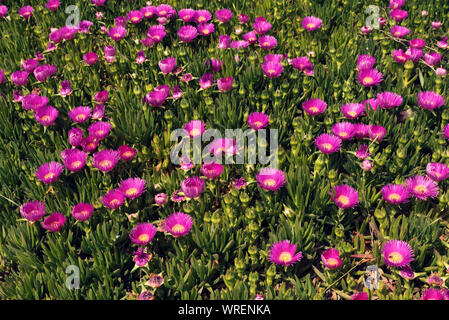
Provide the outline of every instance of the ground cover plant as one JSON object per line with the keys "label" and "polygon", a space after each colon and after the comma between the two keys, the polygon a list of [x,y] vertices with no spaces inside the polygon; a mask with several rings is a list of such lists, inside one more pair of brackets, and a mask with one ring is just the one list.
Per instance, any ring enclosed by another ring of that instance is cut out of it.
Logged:
{"label": "ground cover plant", "polygon": [[448,222],[449,133],[448,86],[447,82],[449,3],[442,0],[426,1],[384,0],[356,1],[250,0],[234,1],[48,0],[0,1],[0,8],[0,212],[0,299],[333,299],[371,300],[449,299],[448,280],[449,231]]}

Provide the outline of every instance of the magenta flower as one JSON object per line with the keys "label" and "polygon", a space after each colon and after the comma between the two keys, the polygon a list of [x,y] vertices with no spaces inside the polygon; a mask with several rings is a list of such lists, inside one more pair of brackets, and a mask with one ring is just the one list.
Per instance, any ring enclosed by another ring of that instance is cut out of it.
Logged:
{"label": "magenta flower", "polygon": [[227,9],[220,9],[215,12],[215,15],[217,18],[221,23],[225,23],[229,21],[232,17],[232,13],[231,10]]}
{"label": "magenta flower", "polygon": [[23,217],[27,220],[31,222],[35,222],[41,220],[43,216],[44,216],[46,212],[46,208],[44,202],[35,200],[34,201],[28,202],[20,206],[20,211]]}
{"label": "magenta flower", "polygon": [[449,124],[446,124],[443,128],[443,134],[445,138],[449,140]]}
{"label": "magenta flower", "polygon": [[223,153],[231,155],[235,155],[237,153],[236,142],[234,139],[228,138],[222,138],[220,139],[216,138],[209,146],[209,152],[216,156],[223,154]]}
{"label": "magenta flower", "polygon": [[21,86],[25,85],[28,81],[28,73],[25,71],[16,71],[11,74],[11,79],[13,83],[17,86]]}
{"label": "magenta flower", "polygon": [[365,113],[365,108],[363,104],[357,103],[349,103],[341,106],[341,111],[345,117],[345,118],[350,119],[355,119],[361,115]]}
{"label": "magenta flower", "polygon": [[392,53],[392,55],[395,61],[399,63],[405,63],[409,58],[409,56],[405,53],[404,53],[402,49],[398,49],[400,50],[394,50]]}
{"label": "magenta flower", "polygon": [[405,52],[405,53],[408,57],[408,59],[414,62],[418,62],[421,58],[423,56],[423,52],[421,49],[415,48],[408,48]]}
{"label": "magenta flower", "polygon": [[23,7],[18,10],[18,14],[22,16],[25,19],[29,19],[32,15],[34,11],[34,9],[33,7],[28,5]]}
{"label": "magenta flower", "polygon": [[108,30],[108,34],[112,39],[116,41],[120,41],[122,38],[126,36],[127,31],[125,27],[121,26],[115,26],[117,27],[113,27]]}
{"label": "magenta flower", "polygon": [[336,152],[340,149],[342,141],[339,137],[330,134],[324,133],[320,135],[315,139],[315,144],[320,151],[326,154],[328,154]]}
{"label": "magenta flower", "polygon": [[133,252],[134,256],[133,260],[136,264],[138,267],[142,267],[146,265],[151,258],[149,254],[146,253],[146,248],[139,247],[137,251]]}
{"label": "magenta flower", "polygon": [[368,136],[369,136],[369,130],[370,126],[363,123],[355,123],[354,126],[354,137],[360,139],[364,138]]}
{"label": "magenta flower", "polygon": [[367,34],[371,33],[372,29],[370,26],[362,26],[360,30],[363,35],[369,35]]}
{"label": "magenta flower", "polygon": [[62,97],[64,97],[72,94],[72,92],[71,85],[69,80],[63,80],[65,81],[61,81],[60,86],[61,84],[61,89],[59,93]]}
{"label": "magenta flower", "polygon": [[80,106],[71,110],[68,114],[71,120],[77,123],[81,123],[87,121],[91,116],[91,110],[89,107],[85,106]]}
{"label": "magenta flower", "polygon": [[448,41],[447,43],[448,38],[447,36],[445,37],[440,41],[437,44],[438,47],[444,49],[448,48],[449,46]]}
{"label": "magenta flower", "polygon": [[361,54],[363,55],[359,55],[357,61],[357,70],[360,71],[369,70],[373,68],[375,63],[376,63],[376,58],[370,55],[366,54]]}
{"label": "magenta flower", "polygon": [[343,140],[351,140],[354,134],[354,126],[352,123],[348,122],[341,122],[333,125],[331,128],[332,133],[336,136]]}
{"label": "magenta flower", "polygon": [[368,134],[371,140],[379,142],[384,138],[386,134],[386,128],[380,125],[370,125],[368,130]]}
{"label": "magenta flower", "polygon": [[164,229],[168,232],[173,235],[174,238],[178,238],[178,237],[187,235],[192,227],[193,223],[193,220],[191,216],[182,212],[176,212],[167,217],[164,221]]}
{"label": "magenta flower", "polygon": [[411,195],[417,198],[425,201],[428,197],[433,198],[437,197],[439,193],[439,188],[436,182],[425,176],[418,175],[407,179],[405,182],[405,184]]}
{"label": "magenta flower", "polygon": [[114,150],[108,149],[97,152],[93,155],[92,164],[94,167],[103,172],[110,172],[115,166],[119,160],[120,158],[118,152]]}
{"label": "magenta flower", "polygon": [[111,63],[115,61],[115,48],[112,46],[105,46],[104,48],[104,52],[105,60],[109,63]]}
{"label": "magenta flower", "polygon": [[275,191],[279,189],[284,186],[286,182],[286,178],[284,172],[280,170],[272,168],[262,168],[256,176],[256,179],[260,188],[270,191]]}
{"label": "magenta flower", "polygon": [[84,151],[89,153],[93,152],[97,149],[98,145],[98,143],[97,139],[94,138],[89,136],[90,137],[83,138],[81,142],[81,146]]}
{"label": "magenta flower", "polygon": [[196,11],[193,9],[189,8],[187,9],[182,9],[178,11],[178,15],[180,19],[184,22],[188,23],[193,21],[195,17]]}
{"label": "magenta flower", "polygon": [[107,0],[90,0],[92,4],[96,5],[97,6],[103,6],[106,1]]}
{"label": "magenta flower", "polygon": [[296,250],[296,244],[290,244],[290,240],[282,240],[284,241],[277,242],[272,245],[270,251],[268,258],[273,263],[284,266],[288,266],[300,261],[303,256],[301,251],[295,254]]}
{"label": "magenta flower", "polygon": [[441,290],[434,288],[428,288],[422,293],[421,300],[445,300],[445,297],[442,291],[443,290]]}
{"label": "magenta flower", "polygon": [[277,45],[277,40],[275,37],[267,35],[263,35],[265,36],[261,36],[258,40],[259,45],[264,49],[269,50],[276,47]]}
{"label": "magenta flower", "polygon": [[362,103],[365,107],[366,108],[370,108],[374,111],[376,111],[379,105],[379,103],[376,98],[372,98],[364,101]]}
{"label": "magenta flower", "polygon": [[99,121],[92,124],[88,127],[88,131],[90,136],[98,140],[102,140],[106,138],[107,137],[109,133],[111,128],[111,124],[108,122]]}
{"label": "magenta flower", "polygon": [[239,178],[235,178],[234,181],[233,185],[237,190],[241,189],[247,185],[247,183],[245,179],[243,178],[245,177],[241,177]]}
{"label": "magenta flower", "polygon": [[269,78],[273,78],[278,77],[282,74],[283,70],[283,65],[277,62],[267,61],[269,62],[264,62],[262,65],[262,69],[266,77],[267,76]]}
{"label": "magenta flower", "polygon": [[257,38],[256,33],[253,29],[253,31],[248,32],[244,34],[243,34],[242,38],[250,44],[257,42]]}
{"label": "magenta flower", "polygon": [[302,19],[301,23],[303,28],[307,30],[308,31],[313,31],[318,29],[321,28],[322,24],[322,20],[319,18],[313,16],[309,16]]}
{"label": "magenta flower", "polygon": [[0,69],[0,84],[1,84],[5,81],[5,77],[4,70],[2,69]]}
{"label": "magenta flower", "polygon": [[403,26],[398,25],[394,25],[390,30],[391,34],[395,37],[398,38],[402,38],[409,34],[410,32],[411,31],[407,28]]}
{"label": "magenta flower", "polygon": [[94,209],[93,205],[86,203],[80,203],[76,205],[75,205],[72,210],[72,215],[76,220],[81,221],[85,221],[89,219],[92,216]]}
{"label": "magenta flower", "polygon": [[432,21],[431,23],[431,27],[434,29],[439,29],[442,25],[442,23],[438,21]]}
{"label": "magenta flower", "polygon": [[167,58],[162,60],[158,62],[159,68],[160,68],[162,73],[165,75],[171,72],[172,72],[176,65],[176,58],[174,57],[169,57]]}
{"label": "magenta flower", "polygon": [[213,162],[209,163],[204,163],[201,168],[200,170],[203,175],[207,178],[210,179],[214,179],[219,177],[223,171],[224,168],[223,165],[222,165],[218,163]]}
{"label": "magenta flower", "polygon": [[197,29],[200,35],[204,36],[208,36],[209,35],[215,31],[214,24],[212,23],[200,23],[197,27]]}
{"label": "magenta flower", "polygon": [[418,99],[417,101],[419,106],[427,110],[432,110],[441,107],[445,104],[445,99],[440,95],[435,92],[430,91],[427,91],[423,92],[419,92],[418,95]]}
{"label": "magenta flower", "polygon": [[264,19],[263,20],[259,20],[254,23],[253,26],[254,29],[257,34],[262,35],[266,34],[272,27],[273,26]]}
{"label": "magenta flower", "polygon": [[166,85],[162,85],[157,87],[152,91],[147,94],[144,99],[147,102],[152,106],[155,107],[159,107],[163,105],[169,94],[169,90],[170,90],[169,86]]}
{"label": "magenta flower", "polygon": [[230,91],[232,88],[233,81],[233,77],[224,77],[217,80],[217,84],[219,91],[223,92]]}
{"label": "magenta flower", "polygon": [[77,147],[80,145],[83,138],[83,133],[82,129],[74,127],[73,128],[69,130],[68,134],[69,140],[69,142],[72,146]]}
{"label": "magenta flower", "polygon": [[255,130],[259,130],[266,127],[269,123],[269,116],[261,112],[254,112],[250,114],[249,113],[247,120],[248,125],[253,129]]}
{"label": "magenta flower", "polygon": [[211,59],[206,61],[206,65],[211,67],[212,72],[220,72],[222,70],[223,62],[222,60],[215,59]]}
{"label": "magenta flower", "polygon": [[236,40],[238,41],[233,41],[230,43],[230,47],[234,49],[238,50],[242,48],[247,48],[249,44],[249,42],[244,40]]}
{"label": "magenta flower", "polygon": [[159,205],[164,205],[167,201],[167,195],[164,193],[158,193],[160,194],[156,194],[154,198],[156,204]]}
{"label": "magenta flower", "polygon": [[212,86],[213,84],[213,74],[211,73],[205,73],[199,80],[199,84],[201,88],[202,89],[206,89]]}
{"label": "magenta flower", "polygon": [[410,280],[414,279],[415,278],[415,274],[412,269],[408,266],[404,266],[400,273],[400,275],[404,278]]}
{"label": "magenta flower", "polygon": [[366,87],[374,86],[378,86],[383,80],[382,77],[382,73],[375,69],[372,69],[368,70],[364,70],[358,73],[358,79],[359,83]]}
{"label": "magenta flower", "polygon": [[107,207],[112,210],[114,210],[120,207],[124,202],[125,198],[122,192],[116,189],[113,189],[106,193],[102,198],[102,203]]}
{"label": "magenta flower", "polygon": [[322,113],[326,110],[327,106],[326,102],[320,99],[319,99],[314,98],[307,101],[302,104],[302,107],[306,113],[312,116],[314,116]]}
{"label": "magenta flower", "polygon": [[359,198],[358,191],[353,188],[352,187],[345,184],[341,185],[336,185],[331,193],[331,198],[338,207],[342,209],[352,208],[356,206],[359,202]]}
{"label": "magenta flower", "polygon": [[130,237],[131,241],[135,244],[141,245],[145,245],[149,243],[153,238],[156,233],[157,229],[156,228],[153,224],[149,223],[141,223],[131,230]]}
{"label": "magenta flower", "polygon": [[45,184],[49,184],[55,182],[64,169],[63,165],[57,162],[48,162],[50,163],[45,163],[40,166],[35,173],[37,179],[38,179]]}
{"label": "magenta flower", "polygon": [[31,93],[22,98],[22,107],[26,110],[31,110],[35,111],[35,112],[44,107],[48,104],[49,100],[47,97],[38,95],[38,94]]}
{"label": "magenta flower", "polygon": [[425,40],[423,39],[413,39],[409,41],[409,43],[410,47],[415,48],[422,49],[425,45]]}
{"label": "magenta flower", "polygon": [[39,62],[35,59],[29,59],[24,61],[23,61],[21,65],[24,71],[28,72],[29,73],[33,73],[33,72],[37,67]]}
{"label": "magenta flower", "polygon": [[238,18],[239,18],[239,23],[241,24],[245,24],[249,22],[249,16],[245,14],[240,14]]}
{"label": "magenta flower", "polygon": [[407,11],[399,9],[394,9],[390,11],[390,17],[396,21],[399,22],[407,18],[408,16],[408,15]]}
{"label": "magenta flower", "polygon": [[194,27],[190,25],[187,25],[183,26],[179,29],[177,34],[181,41],[186,43],[190,42],[197,37],[198,33],[197,29]]}
{"label": "magenta flower", "polygon": [[368,145],[361,145],[359,149],[356,152],[356,157],[360,159],[367,159],[370,155],[369,151],[368,150]]}
{"label": "magenta flower", "polygon": [[442,55],[436,52],[429,52],[431,53],[426,53],[423,58],[423,59],[428,65],[433,66],[437,64],[441,61],[442,57]]}
{"label": "magenta flower", "polygon": [[42,223],[42,227],[47,230],[51,232],[57,232],[61,230],[63,226],[66,221],[66,217],[60,213],[56,212],[50,215],[51,216],[46,217]]}
{"label": "magenta flower", "polygon": [[118,151],[119,155],[122,160],[127,161],[132,160],[136,154],[136,150],[126,145],[121,145],[120,147],[119,145]]}
{"label": "magenta flower", "polygon": [[103,90],[96,93],[95,94],[93,97],[96,102],[99,103],[105,103],[107,102],[109,97],[108,92],[107,90]]}
{"label": "magenta flower", "polygon": [[360,293],[356,293],[352,295],[351,296],[351,300],[368,300],[369,297],[367,293],[365,292],[358,292]]}
{"label": "magenta flower", "polygon": [[82,170],[86,163],[87,157],[87,153],[77,149],[67,149],[64,155],[63,161],[64,165],[69,171],[76,172]]}
{"label": "magenta flower", "polygon": [[430,162],[426,167],[426,172],[428,177],[437,182],[442,181],[448,178],[449,176],[449,166],[443,163]]}
{"label": "magenta flower", "polygon": [[205,182],[204,180],[197,176],[192,176],[183,180],[181,183],[181,188],[184,194],[187,198],[199,198],[200,195],[203,190]]}
{"label": "magenta flower", "polygon": [[140,10],[146,19],[152,18],[156,13],[157,10],[156,7],[152,6],[145,6],[147,7],[142,7]]}
{"label": "magenta flower", "polygon": [[409,265],[414,259],[414,253],[411,247],[407,242],[399,240],[391,240],[386,242],[382,250],[382,254],[384,262],[390,267],[399,267],[401,268]]}
{"label": "magenta flower", "polygon": [[127,20],[131,22],[132,24],[136,24],[140,22],[143,19],[144,15],[140,10],[133,10],[129,12],[128,12],[127,16]]}
{"label": "magenta flower", "polygon": [[321,254],[321,259],[325,267],[331,269],[335,269],[341,266],[342,262],[342,260],[340,257],[340,253],[337,249],[331,248],[330,248],[326,250]]}
{"label": "magenta flower", "polygon": [[129,178],[121,182],[119,189],[120,193],[121,191],[125,197],[132,200],[142,195],[142,194],[145,190],[145,186],[146,184],[145,180],[138,178]]}
{"label": "magenta flower", "polygon": [[92,114],[92,116],[91,118],[95,120],[101,119],[104,115],[105,111],[105,106],[101,104],[96,106]]}
{"label": "magenta flower", "polygon": [[7,14],[8,10],[7,6],[3,5],[0,5],[0,18],[2,18]]}
{"label": "magenta flower", "polygon": [[231,36],[227,35],[220,35],[219,40],[218,48],[221,49],[226,49],[230,48],[231,40]]}
{"label": "magenta flower", "polygon": [[83,56],[83,60],[89,65],[93,65],[97,63],[98,61],[98,57],[96,53],[94,52],[88,52]]}
{"label": "magenta flower", "polygon": [[384,200],[388,202],[396,205],[401,204],[406,202],[410,197],[411,196],[409,191],[408,188],[403,185],[394,184],[390,184],[383,187],[382,186],[381,192],[384,199]]}
{"label": "magenta flower", "polygon": [[205,123],[200,120],[192,120],[184,125],[184,128],[188,133],[191,138],[199,137],[200,136],[204,133],[205,129]]}
{"label": "magenta flower", "polygon": [[195,22],[199,24],[200,23],[206,23],[211,20],[212,16],[210,12],[207,10],[197,10],[195,16]]}
{"label": "magenta flower", "polygon": [[34,115],[35,119],[42,125],[45,126],[49,126],[53,124],[58,116],[58,110],[55,108],[51,106],[47,105],[42,107],[38,109],[37,110]]}
{"label": "magenta flower", "polygon": [[401,105],[403,101],[403,98],[399,95],[395,93],[386,91],[387,92],[382,92],[377,94],[376,98],[379,103],[379,107],[386,109],[391,109],[397,107]]}
{"label": "magenta flower", "polygon": [[33,72],[34,75],[39,82],[45,82],[48,78],[49,77],[57,72],[57,67],[52,65],[44,64],[46,65],[42,65],[36,68]]}

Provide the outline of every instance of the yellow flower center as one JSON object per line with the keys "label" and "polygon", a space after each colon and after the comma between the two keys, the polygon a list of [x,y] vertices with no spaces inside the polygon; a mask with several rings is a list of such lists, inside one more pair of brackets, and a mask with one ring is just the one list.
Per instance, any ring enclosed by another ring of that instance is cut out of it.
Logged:
{"label": "yellow flower center", "polygon": [[104,134],[104,130],[98,130],[97,132],[96,130],[96,135],[103,135]]}
{"label": "yellow flower center", "polygon": [[121,155],[125,157],[130,157],[134,154],[130,151],[126,151],[128,152],[125,152]]}
{"label": "yellow flower center", "polygon": [[287,263],[291,261],[292,259],[292,257],[290,253],[288,252],[282,252],[279,257],[279,260],[285,263]]}
{"label": "yellow flower center", "polygon": [[115,33],[114,35],[115,37],[119,37],[122,35],[119,33]]}
{"label": "yellow flower center", "polygon": [[349,203],[349,199],[348,197],[344,195],[340,195],[337,199],[337,201],[338,201],[344,205],[347,205]]}
{"label": "yellow flower center", "polygon": [[207,29],[203,29],[203,33],[205,34],[209,34],[209,30]]}
{"label": "yellow flower center", "polygon": [[198,18],[199,23],[200,22],[202,22],[206,20],[205,17],[201,16]]}
{"label": "yellow flower center", "polygon": [[100,163],[100,167],[107,167],[111,165],[112,164],[110,160],[102,160]]}
{"label": "yellow flower center", "polygon": [[397,193],[393,193],[389,195],[388,198],[389,200],[393,201],[397,200],[396,201],[401,199],[400,195]]}
{"label": "yellow flower center", "polygon": [[347,113],[352,117],[354,117],[358,114],[354,111],[349,111]]}
{"label": "yellow flower center", "polygon": [[55,222],[51,222],[50,224],[52,228],[57,228],[59,225],[58,221],[53,221]]}
{"label": "yellow flower center", "polygon": [[347,137],[348,135],[348,133],[346,132],[341,132],[338,134],[342,137]]}
{"label": "yellow flower center", "polygon": [[134,22],[139,20],[139,18],[138,17],[134,17],[130,20]]}
{"label": "yellow flower center", "polygon": [[395,263],[399,263],[403,261],[403,255],[398,252],[393,252],[391,253],[390,253],[388,257],[389,261]]}
{"label": "yellow flower center", "polygon": [[42,117],[41,120],[45,122],[50,120],[50,116],[46,115]]}
{"label": "yellow flower center", "polygon": [[52,172],[48,172],[50,173],[47,173],[44,177],[45,180],[54,178],[55,174]]}
{"label": "yellow flower center", "polygon": [[79,161],[76,161],[72,162],[72,167],[75,168],[79,168],[81,166],[82,162],[78,160]]}
{"label": "yellow flower center", "polygon": [[366,84],[372,84],[374,81],[375,80],[371,77],[366,77],[363,79],[363,83]]}
{"label": "yellow flower center", "polygon": [[131,196],[135,195],[138,192],[136,188],[132,187],[132,188],[127,189],[125,193],[127,194],[125,195]]}
{"label": "yellow flower center", "polygon": [[319,112],[319,109],[317,107],[313,106],[309,108],[309,111],[313,112],[316,113],[314,112]]}
{"label": "yellow flower center", "polygon": [[256,121],[252,124],[254,124],[254,126],[258,127],[262,126],[262,122],[258,121]]}
{"label": "yellow flower center", "polygon": [[110,204],[113,205],[117,205],[121,202],[117,199],[114,199],[110,201]]}
{"label": "yellow flower center", "polygon": [[333,146],[329,143],[323,143],[322,146],[325,150],[329,150],[328,151],[332,149]]}
{"label": "yellow flower center", "polygon": [[315,24],[313,23],[309,23],[305,26],[307,26],[307,28],[311,29],[315,27]]}
{"label": "yellow flower center", "polygon": [[86,116],[84,114],[80,114],[75,117],[75,118],[77,121],[81,121],[86,119]]}
{"label": "yellow flower center", "polygon": [[264,181],[264,185],[268,187],[272,187],[276,185],[276,181],[275,180],[270,178],[271,179],[268,179]]}
{"label": "yellow flower center", "polygon": [[425,194],[427,192],[427,188],[423,185],[419,185],[415,187],[414,190],[416,193]]}
{"label": "yellow flower center", "polygon": [[327,265],[331,266],[335,266],[338,265],[338,260],[334,258],[328,258],[327,260],[326,258]]}
{"label": "yellow flower center", "polygon": [[144,233],[144,234],[139,235],[138,239],[142,242],[148,242],[149,238],[149,235]]}
{"label": "yellow flower center", "polygon": [[200,135],[201,131],[198,129],[193,129],[190,131],[190,135],[192,136],[196,136]]}
{"label": "yellow flower center", "polygon": [[172,231],[176,233],[180,233],[184,232],[185,228],[184,226],[180,224],[177,224],[172,227]]}

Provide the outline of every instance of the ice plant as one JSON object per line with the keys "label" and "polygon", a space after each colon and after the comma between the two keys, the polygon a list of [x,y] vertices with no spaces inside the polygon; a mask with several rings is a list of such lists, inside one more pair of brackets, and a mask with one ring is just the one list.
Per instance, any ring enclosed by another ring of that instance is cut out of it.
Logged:
{"label": "ice plant", "polygon": [[92,124],[88,127],[88,131],[90,136],[98,140],[102,140],[106,138],[108,135],[111,129],[111,125],[109,122],[99,121]]}
{"label": "ice plant", "polygon": [[89,219],[92,215],[94,210],[94,206],[90,204],[86,203],[80,203],[76,205],[75,205],[72,210],[72,215],[76,220],[81,221],[85,221]]}
{"label": "ice plant", "polygon": [[349,103],[341,106],[341,111],[345,117],[345,118],[350,119],[355,119],[361,115],[365,113],[365,108],[363,104],[359,103]]}
{"label": "ice plant", "polygon": [[368,147],[369,146],[364,144],[360,146],[360,147],[356,152],[356,157],[360,159],[367,159],[370,155],[368,148]]}
{"label": "ice plant", "polygon": [[406,242],[401,240],[390,240],[385,243],[382,250],[382,256],[385,263],[390,267],[399,267],[401,268],[409,265],[414,259],[414,254],[413,250],[410,245]]}
{"label": "ice plant", "polygon": [[358,191],[348,185],[344,184],[342,185],[338,185],[334,187],[332,192],[331,193],[331,198],[338,207],[342,209],[352,208],[356,206],[359,202],[359,196]]}
{"label": "ice plant", "polygon": [[410,198],[410,193],[408,189],[403,185],[393,184],[389,184],[383,187],[382,186],[381,193],[382,195],[384,200],[388,202],[396,205],[404,203]]}
{"label": "ice plant", "polygon": [[178,238],[178,237],[187,235],[192,227],[193,223],[193,220],[191,216],[182,212],[176,212],[168,216],[164,221],[164,229],[168,232],[173,235],[174,238]]}
{"label": "ice plant", "polygon": [[439,188],[436,182],[425,176],[418,175],[407,179],[405,182],[405,184],[411,195],[419,199],[424,200],[428,198],[434,198],[438,196],[439,192]]}
{"label": "ice plant", "polygon": [[360,293],[356,293],[352,295],[351,296],[351,300],[368,300],[368,294],[365,292],[358,292]]}
{"label": "ice plant", "polygon": [[112,210],[114,210],[120,207],[124,202],[125,198],[122,192],[116,189],[115,189],[108,191],[102,198],[102,203],[107,207]]}
{"label": "ice plant", "polygon": [[47,105],[38,109],[37,110],[34,115],[36,120],[42,125],[45,126],[49,126],[53,124],[58,116],[58,110],[52,106]]}
{"label": "ice plant", "polygon": [[26,110],[31,110],[36,111],[48,105],[49,100],[47,97],[38,95],[38,94],[31,93],[22,98],[22,107]]}
{"label": "ice plant", "polygon": [[410,32],[411,31],[407,28],[403,26],[398,25],[394,25],[390,30],[391,34],[395,37],[398,38],[402,38],[409,34]]}
{"label": "ice plant", "polygon": [[443,163],[439,163],[434,162],[430,163],[426,166],[426,172],[428,177],[437,182],[442,181],[448,178],[449,176],[449,166]]}
{"label": "ice plant", "polygon": [[184,179],[181,183],[181,188],[184,194],[187,198],[199,198],[199,197],[203,190],[205,182],[204,180],[197,176],[191,176],[191,177]]}
{"label": "ice plant", "polygon": [[336,152],[340,149],[342,141],[339,137],[336,136],[331,134],[324,133],[320,135],[315,139],[315,144],[320,151],[326,154],[328,154]]}
{"label": "ice plant", "polygon": [[262,112],[254,112],[250,114],[249,113],[247,120],[248,125],[253,129],[255,130],[259,130],[266,127],[269,123],[269,116]]}
{"label": "ice plant", "polygon": [[27,6],[22,7],[18,10],[18,14],[22,16],[25,19],[29,19],[32,15],[34,11],[34,8],[31,6],[27,5]]}
{"label": "ice plant", "polygon": [[302,103],[302,107],[307,114],[313,116],[323,113],[326,110],[327,106],[326,102],[320,99],[314,98]]}
{"label": "ice plant", "polygon": [[69,142],[72,146],[77,147],[81,144],[83,137],[83,133],[82,129],[75,127],[74,127],[68,131]]}
{"label": "ice plant", "polygon": [[376,99],[378,102],[380,107],[386,109],[391,109],[397,107],[401,105],[403,101],[403,98],[398,94],[392,92],[386,91],[377,94]]}
{"label": "ice plant", "polygon": [[114,150],[108,149],[97,152],[93,155],[92,164],[94,167],[103,172],[110,172],[115,166],[119,160],[120,158],[118,152]]}
{"label": "ice plant", "polygon": [[23,217],[27,220],[31,222],[35,222],[41,220],[42,218],[46,213],[46,208],[44,202],[35,200],[26,203],[20,206],[20,211]]}
{"label": "ice plant", "polygon": [[423,58],[423,59],[428,65],[433,66],[437,64],[441,61],[442,57],[442,55],[436,52],[429,52],[431,53],[426,53]]}
{"label": "ice plant", "polygon": [[270,249],[270,252],[268,257],[269,261],[279,265],[286,266],[292,265],[301,260],[303,256],[301,250],[296,254],[296,244],[291,244],[289,240],[282,240],[284,241],[277,242],[272,245]]}
{"label": "ice plant", "polygon": [[322,20],[319,18],[313,16],[309,16],[304,18],[303,18],[301,22],[303,28],[307,30],[308,31],[313,31],[318,29],[321,28],[322,24]]}
{"label": "ice plant", "polygon": [[402,49],[400,49],[392,51],[392,55],[394,59],[397,63],[405,63],[409,58],[409,56],[405,53],[404,53]]}
{"label": "ice plant", "polygon": [[261,36],[258,40],[259,45],[264,49],[269,50],[276,47],[277,45],[277,40],[275,37],[267,35],[263,35],[265,36]]}
{"label": "ice plant", "polygon": [[241,178],[236,178],[235,177],[234,182],[233,184],[234,188],[239,189],[237,190],[244,188],[247,184],[246,179],[245,181],[244,177],[239,177]]}
{"label": "ice plant", "polygon": [[95,65],[98,61],[98,57],[96,53],[94,52],[88,52],[83,56],[83,60],[89,65]]}
{"label": "ice plant", "polygon": [[373,68],[376,62],[376,58],[370,55],[366,54],[361,54],[363,55],[359,55],[357,59],[357,70],[360,71],[369,70]]}
{"label": "ice plant", "polygon": [[63,226],[66,221],[66,217],[62,214],[58,212],[54,212],[54,213],[47,217],[46,217],[42,223],[42,227],[47,230],[51,232],[57,232],[61,230]]}
{"label": "ice plant", "polygon": [[167,201],[167,195],[164,193],[159,193],[155,195],[154,199],[156,204],[160,206],[160,205],[164,205]]}
{"label": "ice plant", "polygon": [[348,122],[341,122],[333,125],[331,128],[332,133],[336,136],[337,136],[343,140],[351,140],[354,134],[354,126],[352,123]]}
{"label": "ice plant", "polygon": [[51,162],[42,164],[37,170],[35,173],[37,179],[38,179],[45,184],[49,184],[54,182],[58,180],[59,175],[61,174],[64,169],[63,165],[57,162]]}
{"label": "ice plant", "polygon": [[449,124],[446,124],[443,128],[443,134],[446,139],[449,140]]}
{"label": "ice plant", "polygon": [[284,172],[278,169],[272,168],[262,168],[256,176],[256,180],[260,188],[270,191],[275,191],[279,189],[284,186],[286,182],[286,178]]}
{"label": "ice plant", "polygon": [[77,149],[67,149],[65,153],[63,160],[64,165],[69,171],[76,172],[82,170],[86,163],[87,155],[85,152]]}
{"label": "ice plant", "polygon": [[232,88],[233,81],[233,77],[224,77],[217,80],[217,86],[219,90],[219,91],[223,92],[230,91]]}
{"label": "ice plant", "polygon": [[204,133],[205,129],[205,123],[200,120],[191,120],[191,121],[185,124],[184,127],[184,128],[187,132],[191,138],[195,138],[200,136]]}
{"label": "ice plant", "polygon": [[168,74],[168,73],[172,72],[176,65],[176,58],[174,57],[168,57],[168,58],[161,60],[158,64],[161,71],[164,75]]}
{"label": "ice plant", "polygon": [[71,120],[77,123],[81,123],[87,121],[91,116],[91,111],[90,107],[84,106],[79,106],[69,111],[68,115]]}
{"label": "ice plant", "polygon": [[445,298],[443,293],[441,290],[434,288],[428,288],[422,293],[421,300],[445,300]]}
{"label": "ice plant", "polygon": [[213,162],[209,162],[211,163],[204,163],[201,168],[200,170],[203,175],[207,178],[209,179],[213,179],[218,178],[221,174],[224,168],[221,164]]}
{"label": "ice plant", "polygon": [[150,243],[156,233],[157,229],[156,228],[153,224],[149,223],[141,223],[134,227],[129,235],[131,240],[134,244],[143,245]]}
{"label": "ice plant", "polygon": [[372,141],[376,140],[374,141],[380,142],[384,138],[386,134],[386,128],[380,125],[370,125],[368,128],[368,133],[369,137]]}
{"label": "ice plant", "polygon": [[273,78],[278,77],[282,74],[283,70],[283,65],[277,62],[267,61],[269,62],[264,62],[262,65],[262,69],[266,77],[267,76],[269,78]]}
{"label": "ice plant", "polygon": [[321,254],[321,260],[326,268],[333,269],[339,268],[340,267],[342,263],[342,259],[340,257],[340,253],[337,249],[331,248],[330,248],[326,250]]}
{"label": "ice plant", "polygon": [[265,20],[259,20],[254,22],[253,27],[254,29],[257,34],[262,35],[266,34],[272,27],[272,25],[264,19]]}
{"label": "ice plant", "polygon": [[220,9],[215,12],[215,15],[219,21],[219,22],[224,23],[228,22],[232,17],[232,13],[231,10],[224,8],[222,9]]}
{"label": "ice plant", "polygon": [[142,194],[145,190],[145,186],[146,184],[145,180],[138,178],[129,178],[123,181],[122,181],[118,190],[123,193],[124,196],[129,199],[134,199],[142,195]]}
{"label": "ice plant", "polygon": [[237,153],[236,142],[234,139],[228,138],[218,138],[220,139],[215,139],[209,146],[209,152],[216,156],[224,154],[234,155]]}
{"label": "ice plant", "polygon": [[426,91],[422,92],[422,91],[418,93],[418,97],[417,99],[418,105],[424,109],[428,110],[432,110],[441,107],[445,104],[445,99],[440,95],[435,92],[431,91]]}
{"label": "ice plant", "polygon": [[134,259],[134,261],[138,267],[142,267],[146,265],[150,259],[151,259],[152,255],[150,257],[150,255],[146,253],[146,248],[140,247],[139,247],[137,251],[133,252],[134,256],[133,261]]}
{"label": "ice plant", "polygon": [[358,75],[358,80],[362,85],[367,87],[372,86],[378,86],[382,81],[382,73],[375,69],[368,69],[370,70],[365,70],[361,71]]}
{"label": "ice plant", "polygon": [[125,27],[121,26],[117,26],[109,29],[108,34],[112,39],[116,41],[120,41],[122,38],[126,36],[127,31]]}
{"label": "ice plant", "polygon": [[16,71],[11,74],[11,79],[13,83],[17,86],[21,86],[25,85],[28,81],[28,73],[25,71]]}
{"label": "ice plant", "polygon": [[214,24],[212,23],[200,23],[197,27],[198,33],[203,36],[207,36],[214,32],[215,30]]}

